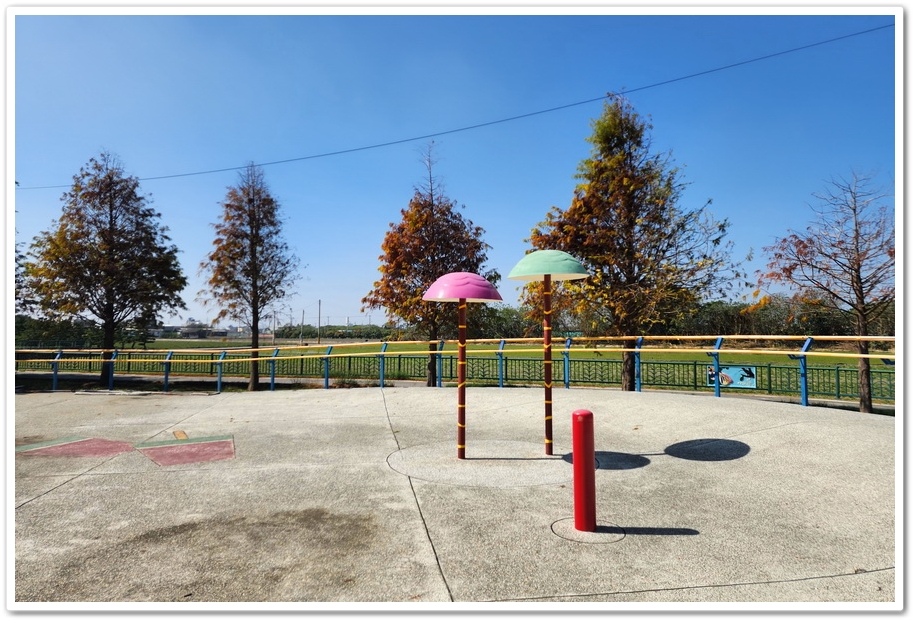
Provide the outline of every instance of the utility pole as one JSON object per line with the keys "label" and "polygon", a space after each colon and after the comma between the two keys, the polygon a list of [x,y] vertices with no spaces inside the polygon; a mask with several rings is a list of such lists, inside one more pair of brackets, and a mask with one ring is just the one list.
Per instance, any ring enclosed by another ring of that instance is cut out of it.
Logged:
{"label": "utility pole", "polygon": [[321,324],[320,320],[321,316],[321,301],[319,298],[318,303],[318,316],[317,339],[317,343],[320,344],[321,336],[320,327],[321,329]]}
{"label": "utility pole", "polygon": [[304,319],[305,314],[305,310],[303,308],[302,313],[302,317],[301,321],[300,326],[299,345],[301,346],[303,342]]}

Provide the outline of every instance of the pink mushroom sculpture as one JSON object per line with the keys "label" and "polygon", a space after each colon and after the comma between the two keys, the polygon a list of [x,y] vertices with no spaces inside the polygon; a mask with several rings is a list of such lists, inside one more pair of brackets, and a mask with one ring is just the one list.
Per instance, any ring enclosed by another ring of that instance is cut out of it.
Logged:
{"label": "pink mushroom sculpture", "polygon": [[457,447],[459,459],[465,459],[466,439],[465,403],[466,389],[466,311],[468,302],[502,301],[502,299],[495,287],[484,278],[476,274],[467,272],[453,272],[439,277],[428,289],[422,299],[426,301],[458,302],[458,436]]}

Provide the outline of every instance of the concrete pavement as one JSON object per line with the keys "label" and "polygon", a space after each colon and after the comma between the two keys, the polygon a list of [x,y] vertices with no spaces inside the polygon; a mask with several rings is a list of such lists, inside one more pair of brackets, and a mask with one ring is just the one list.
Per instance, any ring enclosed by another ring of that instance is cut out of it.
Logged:
{"label": "concrete pavement", "polygon": [[[467,458],[457,459],[455,388],[395,387],[210,394],[105,392],[46,392],[15,395],[15,488],[8,505],[14,506],[15,588],[7,593],[7,609],[30,612],[65,603],[74,610],[115,603],[121,609],[310,609],[348,605],[408,611],[477,608],[543,611],[696,608],[899,611],[903,605],[895,454],[899,434],[894,417],[752,399],[659,392],[626,393],[607,389],[554,389],[553,455],[545,454],[542,388],[467,388]],[[597,529],[584,533],[573,526],[571,412],[588,408],[595,416]]]}

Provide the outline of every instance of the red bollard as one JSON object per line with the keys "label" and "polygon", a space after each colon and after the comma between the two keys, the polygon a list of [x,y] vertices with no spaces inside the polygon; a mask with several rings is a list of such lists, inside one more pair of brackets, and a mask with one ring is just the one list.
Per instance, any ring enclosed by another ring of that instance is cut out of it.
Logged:
{"label": "red bollard", "polygon": [[577,531],[595,532],[596,528],[595,456],[594,441],[594,425],[592,412],[583,409],[572,412],[573,475],[574,505],[574,526]]}

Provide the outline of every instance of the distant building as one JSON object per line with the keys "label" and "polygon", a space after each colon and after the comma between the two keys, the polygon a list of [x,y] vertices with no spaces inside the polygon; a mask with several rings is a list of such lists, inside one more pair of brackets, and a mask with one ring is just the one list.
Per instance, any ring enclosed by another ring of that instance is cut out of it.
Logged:
{"label": "distant building", "polygon": [[172,337],[180,335],[182,327],[177,325],[161,325],[163,326],[151,328],[149,331],[150,335],[157,338],[168,337]]}

